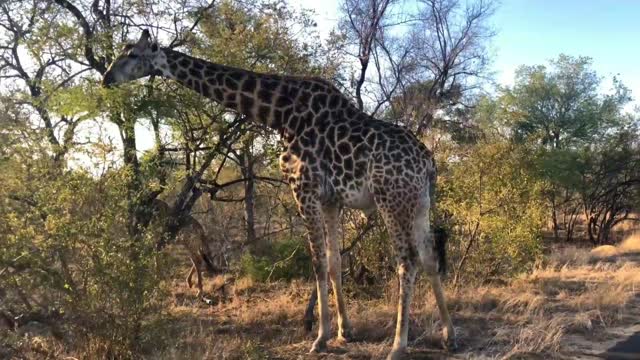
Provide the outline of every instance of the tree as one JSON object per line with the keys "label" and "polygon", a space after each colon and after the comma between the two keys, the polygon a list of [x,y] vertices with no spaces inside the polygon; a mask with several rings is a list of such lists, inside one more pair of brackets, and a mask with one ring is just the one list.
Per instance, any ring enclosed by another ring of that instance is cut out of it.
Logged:
{"label": "tree", "polygon": [[530,146],[512,143],[508,139],[494,138],[485,133],[485,137],[476,143],[461,145],[452,144],[442,149],[437,155],[444,157],[455,157],[454,161],[442,162],[438,183],[441,189],[439,193],[439,210],[452,233],[449,243],[454,285],[458,285],[462,280],[484,280],[517,274],[530,268],[541,255],[541,230],[546,209],[541,194],[543,183],[536,174],[533,166],[535,158],[531,154]]}
{"label": "tree", "polygon": [[54,160],[64,166],[64,157],[74,145],[75,130],[84,118],[72,115],[52,113],[50,103],[52,96],[65,91],[76,83],[76,78],[88,70],[84,68],[76,69],[68,58],[73,49],[68,29],[46,21],[53,11],[51,2],[45,1],[33,0],[26,7],[24,2],[16,1],[8,1],[0,4],[0,27],[2,31],[0,38],[0,81],[4,83],[2,94],[8,96],[5,101],[13,101],[21,107],[29,107],[25,111],[33,110],[41,122],[43,131],[51,147],[51,155]]}
{"label": "tree", "polygon": [[638,169],[640,153],[637,125],[631,122],[628,126],[606,135],[601,139],[588,146],[577,149],[568,149],[543,152],[540,156],[541,166],[545,179],[569,195],[572,203],[565,203],[562,209],[565,215],[563,223],[565,227],[567,240],[572,240],[577,223],[582,219],[585,223],[587,237],[595,246],[613,242],[612,229],[619,223],[630,218],[639,201],[640,181],[640,173]]}
{"label": "tree", "polygon": [[3,289],[0,312],[17,319],[34,320],[51,327],[53,331],[62,334],[74,333],[80,344],[91,338],[112,353],[127,353],[137,348],[142,319],[158,310],[152,300],[163,290],[157,286],[163,272],[154,271],[155,259],[161,264],[163,260],[146,239],[132,243],[126,230],[127,208],[126,186],[130,180],[126,172],[108,171],[97,176],[81,170],[71,171],[60,168],[60,163],[49,156],[51,150],[44,134],[30,130],[27,119],[15,118],[26,114],[14,113],[1,102],[0,109],[9,111],[0,120],[0,131],[10,140],[3,149],[4,157],[0,162],[0,180],[4,184],[0,193],[0,246],[4,249],[0,255],[0,285]]}
{"label": "tree", "polygon": [[629,219],[640,200],[640,138],[638,138],[638,128],[636,127],[616,134],[599,149],[595,150],[594,156],[585,156],[581,179],[582,185],[579,189],[584,206],[585,216],[587,220],[587,232],[591,243],[599,245],[612,242],[611,233],[613,227],[622,221]]}
{"label": "tree", "polygon": [[[194,37],[194,53],[203,58],[220,63],[261,72],[271,72],[306,75],[331,75],[331,68],[319,60],[322,49],[313,29],[315,25],[307,13],[295,13],[285,3],[279,2],[234,3],[229,1],[223,1],[215,5],[215,11],[206,15],[200,27],[201,33]],[[244,204],[245,232],[246,236],[245,243],[252,252],[264,253],[264,247],[257,232],[260,222],[256,215],[259,198],[257,192],[258,182],[264,181],[273,184],[275,179],[270,176],[260,176],[259,172],[268,169],[275,144],[274,135],[251,122],[243,122],[247,133],[237,145],[231,146],[227,155],[228,163],[238,169],[239,181],[244,184],[244,196],[240,199]],[[298,39],[295,34],[301,31],[309,32],[306,39]],[[269,226],[260,226],[265,230]]]}
{"label": "tree", "polygon": [[592,68],[592,59],[585,57],[575,57],[560,55],[557,59],[550,62],[550,67],[540,66],[522,66],[517,70],[514,88],[505,88],[505,94],[509,99],[514,112],[518,112],[521,116],[513,122],[514,136],[518,138],[535,138],[548,148],[558,149],[588,144],[595,138],[603,135],[611,128],[619,124],[621,109],[630,101],[629,90],[618,79],[613,78],[613,93],[602,96],[598,91],[603,81]]}
{"label": "tree", "polygon": [[[472,105],[472,94],[479,88],[479,82],[488,75],[489,58],[486,46],[494,34],[487,23],[494,10],[494,2],[482,0],[471,2],[465,5],[453,0],[425,0],[418,3],[417,10],[404,13],[400,12],[395,1],[368,0],[349,0],[342,3],[342,11],[346,17],[339,26],[344,42],[338,42],[347,55],[356,59],[359,65],[351,82],[356,102],[361,109],[365,109],[373,115],[384,109],[384,117],[394,122],[403,121],[421,136],[431,127],[436,113],[440,109]],[[363,98],[363,89],[368,95],[368,99]]]}
{"label": "tree", "polygon": [[[346,34],[347,40],[357,48],[357,52],[354,56],[359,60],[360,68],[352,85],[355,89],[355,99],[359,109],[364,111],[364,103],[362,91],[366,78],[370,62],[375,51],[384,44],[383,36],[385,27],[389,26],[387,13],[395,1],[387,0],[345,0],[342,4],[342,12],[347,16],[339,25],[340,29]],[[379,102],[378,107],[382,105]]]}
{"label": "tree", "polygon": [[[619,216],[617,211],[608,210],[613,204],[609,201],[597,205],[592,201],[586,201],[584,195],[607,183],[606,194],[615,194],[616,184],[598,178],[598,169],[606,157],[612,162],[616,157],[611,141],[617,136],[627,132],[632,120],[624,114],[624,106],[631,100],[629,90],[615,77],[612,82],[613,88],[609,93],[601,94],[602,79],[592,69],[592,62],[590,58],[561,55],[550,63],[550,67],[540,66],[523,66],[517,71],[515,86],[504,89],[500,102],[503,109],[503,124],[509,128],[514,141],[537,143],[541,158],[541,174],[549,182],[545,193],[550,205],[555,240],[560,238],[560,230],[565,230],[567,240],[571,240],[581,213],[589,218],[593,216]],[[602,224],[603,236],[611,228]],[[600,235],[589,235],[593,242],[594,237],[600,239]],[[617,222],[606,220],[605,225]],[[600,210],[586,210],[594,206]],[[589,231],[595,231],[595,227],[590,225]],[[585,181],[579,182],[580,177]]]}
{"label": "tree", "polygon": [[408,116],[417,134],[421,135],[432,126],[436,110],[442,108],[450,108],[458,106],[468,106],[472,103],[471,96],[480,86],[480,80],[485,79],[488,74],[489,60],[487,42],[495,35],[487,23],[494,10],[494,2],[483,0],[468,3],[464,6],[457,0],[423,0],[420,15],[420,21],[412,31],[411,39],[414,49],[412,61],[414,71],[407,76],[415,82],[424,84],[426,88],[421,97],[412,97],[410,92],[406,94],[403,104],[403,113]]}

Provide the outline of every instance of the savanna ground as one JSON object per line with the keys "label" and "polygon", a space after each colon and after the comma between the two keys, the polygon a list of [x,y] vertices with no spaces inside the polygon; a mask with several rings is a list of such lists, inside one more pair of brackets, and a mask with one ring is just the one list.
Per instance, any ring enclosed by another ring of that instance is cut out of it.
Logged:
{"label": "savanna ground", "polygon": [[[453,353],[444,352],[439,342],[441,325],[435,302],[425,281],[420,281],[413,303],[411,316],[409,359],[495,359],[594,358],[619,341],[640,330],[640,299],[637,290],[640,285],[640,234],[629,238],[617,247],[602,247],[592,251],[575,247],[555,248],[544,263],[531,273],[502,284],[494,284],[447,290],[448,299],[458,333],[460,349]],[[355,340],[345,346],[330,341],[328,354],[306,355],[316,332],[304,334],[301,321],[311,284],[305,282],[258,284],[242,279],[214,293],[215,305],[209,306],[195,300],[193,294],[181,277],[174,279],[172,295],[165,300],[170,319],[158,324],[157,345],[147,358],[184,359],[208,358],[213,359],[375,359],[384,358],[391,347],[395,323],[396,301],[395,284],[389,284],[379,297],[365,299],[350,287],[349,310],[355,331]],[[208,291],[218,288],[225,281],[219,276],[213,281],[207,279]]]}
{"label": "savanna ground", "polygon": [[[409,359],[595,359],[613,345],[640,330],[640,300],[637,289],[640,285],[640,233],[628,238],[617,247],[605,246],[591,250],[573,247],[555,248],[533,272],[503,283],[447,289],[448,300],[458,334],[459,350],[453,353],[444,352],[440,344],[441,324],[434,300],[425,281],[420,280],[412,308],[409,335]],[[349,311],[355,331],[355,341],[345,345],[330,341],[328,354],[308,355],[316,329],[309,335],[303,331],[301,319],[312,284],[301,281],[261,284],[242,278],[235,280],[229,276],[206,277],[206,290],[215,304],[209,305],[195,299],[194,290],[187,287],[183,276],[188,270],[180,248],[175,248],[175,276],[168,285],[172,292],[162,302],[162,319],[145,327],[153,331],[145,334],[143,357],[149,359],[382,359],[390,349],[395,323],[396,284],[388,284],[377,296],[365,295],[366,290],[347,286]],[[104,350],[87,345],[83,354],[67,353],[64,343],[74,340],[63,334],[56,341],[48,330],[27,328],[18,332],[23,338],[21,351],[13,353],[21,358],[91,358],[91,352],[100,353]]]}

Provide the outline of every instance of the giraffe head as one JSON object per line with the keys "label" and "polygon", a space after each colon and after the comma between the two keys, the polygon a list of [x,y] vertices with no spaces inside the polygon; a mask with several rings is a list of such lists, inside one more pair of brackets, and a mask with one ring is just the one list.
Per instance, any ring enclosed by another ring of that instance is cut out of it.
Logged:
{"label": "giraffe head", "polygon": [[158,71],[158,65],[164,61],[166,63],[166,56],[159,48],[157,43],[151,41],[151,37],[149,31],[145,29],[136,43],[132,43],[125,45],[120,53],[109,67],[103,77],[102,85],[106,87],[131,81],[154,74]]}

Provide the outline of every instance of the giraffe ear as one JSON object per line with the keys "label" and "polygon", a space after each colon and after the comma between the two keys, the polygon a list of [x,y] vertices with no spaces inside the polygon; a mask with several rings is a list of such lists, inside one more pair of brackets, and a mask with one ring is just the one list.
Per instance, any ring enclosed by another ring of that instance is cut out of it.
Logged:
{"label": "giraffe ear", "polygon": [[150,45],[151,41],[151,37],[150,33],[148,29],[144,29],[136,45],[136,47],[140,49],[144,49],[148,47]]}

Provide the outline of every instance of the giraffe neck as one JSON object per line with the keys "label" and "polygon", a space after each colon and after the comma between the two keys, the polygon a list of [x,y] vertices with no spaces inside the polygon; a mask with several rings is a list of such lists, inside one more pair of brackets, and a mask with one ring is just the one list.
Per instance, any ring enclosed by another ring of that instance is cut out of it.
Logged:
{"label": "giraffe neck", "polygon": [[[361,112],[334,86],[325,80],[314,78],[291,77],[258,73],[213,63],[169,49],[161,49],[166,57],[166,63],[155,63],[156,73],[172,79],[229,109],[233,110],[245,115],[250,119],[262,123],[279,132],[287,143],[292,137],[301,135],[308,127],[315,126],[325,127],[330,122],[335,122],[350,118],[369,118]],[[322,125],[314,124],[314,118],[318,120]]]}
{"label": "giraffe neck", "polygon": [[282,121],[282,112],[274,106],[277,101],[282,83],[279,79],[245,70],[213,63],[200,59],[169,49],[163,49],[166,59],[166,66],[159,66],[159,72],[165,77],[170,78],[227,108],[238,112],[253,120],[260,122],[276,130],[281,131],[283,127]]}
{"label": "giraffe neck", "polygon": [[169,49],[162,49],[167,58],[167,69],[161,73],[170,78],[229,109],[234,110],[249,117],[270,125],[272,104],[258,100],[257,74],[244,70],[222,65],[216,64]]}

